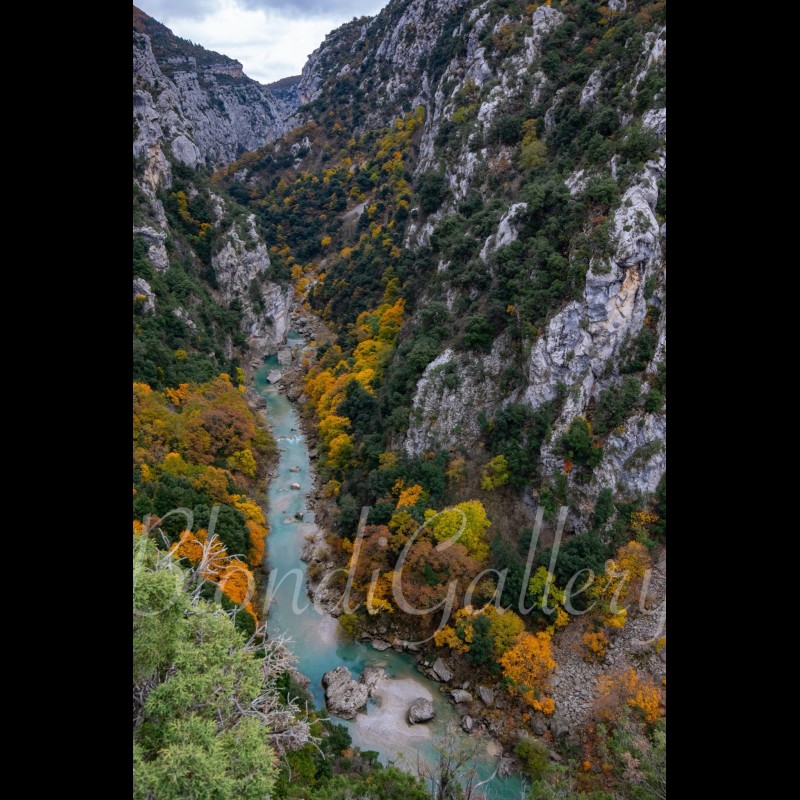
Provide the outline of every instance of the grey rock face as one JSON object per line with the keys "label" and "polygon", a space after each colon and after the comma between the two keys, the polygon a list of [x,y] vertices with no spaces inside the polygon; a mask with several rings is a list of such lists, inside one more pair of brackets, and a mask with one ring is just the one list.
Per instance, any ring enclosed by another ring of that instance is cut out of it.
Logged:
{"label": "grey rock face", "polygon": [[142,278],[135,278],[133,281],[133,298],[143,297],[142,306],[144,313],[149,313],[155,310],[155,295],[147,281]]}
{"label": "grey rock face", "polygon": [[450,693],[453,700],[456,704],[464,703],[468,703],[472,702],[473,698],[472,694],[467,691],[460,689],[453,691]]}
{"label": "grey rock face", "polygon": [[496,251],[501,247],[510,243],[516,240],[518,236],[518,232],[513,225],[513,220],[521,213],[527,209],[527,203],[523,202],[519,202],[511,205],[508,210],[500,220],[496,234],[490,235],[486,240],[483,248],[480,253],[480,257],[482,261],[486,262],[489,254]]}
{"label": "grey rock face", "polygon": [[432,670],[440,680],[446,683],[452,680],[453,674],[447,663],[443,658],[439,657],[433,665]]}
{"label": "grey rock face", "polygon": [[156,230],[149,226],[133,227],[133,235],[142,237],[148,246],[148,258],[155,268],[160,271],[165,271],[169,265],[165,244],[166,234],[161,231]]}
{"label": "grey rock face", "polygon": [[[222,165],[232,162],[243,150],[254,150],[277,138],[290,128],[283,120],[294,110],[280,101],[266,88],[244,76],[239,69],[217,64],[199,71],[193,59],[184,59],[170,65],[169,75],[163,71],[153,52],[149,35],[133,31],[134,119],[139,129],[134,142],[134,155],[156,157],[147,151],[155,145],[168,146],[175,158],[192,169],[203,163]],[[218,80],[223,73],[226,80]]]}
{"label": "grey rock face", "polygon": [[379,651],[384,651],[392,646],[390,643],[384,640],[374,639],[371,643],[372,648]]}
{"label": "grey rock face", "polygon": [[474,727],[474,721],[472,717],[468,715],[466,715],[461,718],[461,726],[463,730],[467,733],[471,733]]}
{"label": "grey rock face", "polygon": [[581,111],[587,110],[594,104],[602,82],[602,74],[599,70],[595,70],[590,76],[582,91],[579,103],[579,107]]}
{"label": "grey rock face", "polygon": [[564,715],[558,712],[553,715],[550,728],[555,739],[559,739],[569,734],[571,729],[568,721]]}
{"label": "grey rock face", "polygon": [[[237,298],[242,304],[242,324],[247,334],[250,353],[254,357],[259,358],[276,351],[284,341],[288,329],[292,287],[284,289],[263,277],[271,262],[266,247],[256,231],[254,215],[249,215],[246,230],[240,231],[234,225],[227,234],[224,246],[212,257],[211,262],[222,298],[227,304]],[[261,299],[261,309],[256,308],[251,292],[251,286],[255,284]]]}
{"label": "grey rock face", "polygon": [[172,152],[179,161],[185,165],[193,169],[197,167],[201,161],[200,152],[193,142],[186,135],[180,134],[171,142],[171,148]]}
{"label": "grey rock face", "polygon": [[427,722],[435,717],[435,711],[432,702],[425,698],[417,698],[411,704],[408,710],[407,717],[409,724],[416,724],[422,722]]}
{"label": "grey rock face", "polygon": [[286,347],[279,350],[277,354],[277,360],[280,366],[290,366],[292,362],[292,352],[290,348]]}
{"label": "grey rock face", "polygon": [[326,705],[330,712],[345,719],[353,719],[358,711],[365,706],[369,695],[369,690],[368,686],[353,680],[350,671],[343,665],[323,674],[322,683],[325,690]]}

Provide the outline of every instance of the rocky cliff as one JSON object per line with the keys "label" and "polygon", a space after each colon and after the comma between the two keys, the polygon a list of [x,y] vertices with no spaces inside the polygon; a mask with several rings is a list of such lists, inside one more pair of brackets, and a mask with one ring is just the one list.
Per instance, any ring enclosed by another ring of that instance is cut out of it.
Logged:
{"label": "rocky cliff", "polygon": [[[219,369],[226,368],[225,362],[248,355],[256,360],[276,350],[285,341],[292,290],[276,281],[268,250],[253,215],[245,215],[227,194],[211,190],[208,171],[231,162],[234,158],[282,135],[288,128],[284,121],[294,108],[294,100],[278,99],[267,89],[243,74],[241,63],[175,37],[170,30],[133,7],[134,249],[142,253],[133,288],[134,301],[143,317],[169,313],[181,327],[186,350],[198,347],[192,340],[205,333],[226,342],[215,358]],[[189,273],[188,281],[200,280],[213,302],[233,313],[234,325],[222,318],[210,320],[198,296],[176,297],[171,285],[177,268]]]}
{"label": "rocky cliff", "polygon": [[[410,403],[407,429],[395,435],[392,442],[414,457],[441,448],[474,452],[484,429],[479,420],[520,402],[535,412],[548,402],[556,408],[547,439],[541,444],[540,469],[544,480],[564,475],[563,434],[577,417],[593,420],[617,399],[627,375],[635,376],[639,393],[620,411],[605,415],[615,423],[603,436],[603,459],[588,481],[580,469],[566,476],[578,530],[583,527],[602,488],[630,496],[653,493],[665,471],[665,405],[657,401],[665,386],[666,333],[666,133],[665,82],[666,30],[662,3],[614,1],[607,3],[538,3],[394,0],[376,18],[355,20],[331,33],[305,66],[297,91],[306,105],[296,113],[297,122],[322,121],[333,114],[357,136],[422,105],[425,109],[424,124],[407,167],[417,189],[432,175],[441,181],[441,201],[433,211],[412,207],[404,238],[405,249],[432,257],[428,275],[419,275],[413,321],[405,335],[419,337],[422,310],[440,302],[456,317],[471,313],[489,320],[493,340],[478,351],[458,346],[457,335],[442,342],[420,377]],[[572,217],[559,236],[548,234],[561,217]]]}
{"label": "rocky cliff", "polygon": [[184,165],[194,168],[202,164],[214,167],[228,163],[247,150],[254,150],[286,132],[285,118],[295,109],[263,86],[245,75],[239,62],[177,38],[165,27],[134,7],[133,27],[134,157],[147,157],[155,146],[169,152]]}

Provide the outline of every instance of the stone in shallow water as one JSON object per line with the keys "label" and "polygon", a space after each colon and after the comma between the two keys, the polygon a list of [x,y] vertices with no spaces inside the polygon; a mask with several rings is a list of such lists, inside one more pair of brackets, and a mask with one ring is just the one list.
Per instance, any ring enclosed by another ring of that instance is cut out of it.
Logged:
{"label": "stone in shallow water", "polygon": [[290,489],[294,490],[298,490],[301,488],[299,483],[295,483],[297,482],[290,484]]}
{"label": "stone in shallow water", "polygon": [[345,719],[353,719],[358,711],[365,706],[369,695],[369,690],[367,686],[352,679],[350,671],[343,665],[323,674],[322,684],[325,689],[325,701],[330,712]]}
{"label": "stone in shallow water", "polygon": [[383,651],[391,647],[390,643],[384,640],[379,639],[375,639],[370,643],[374,650]]}
{"label": "stone in shallow water", "polygon": [[435,710],[431,701],[425,698],[417,698],[411,704],[408,710],[408,721],[412,724],[429,721],[435,717]]}
{"label": "stone in shallow water", "polygon": [[386,677],[385,670],[381,667],[367,667],[363,670],[358,682],[367,687],[370,697],[379,681]]}

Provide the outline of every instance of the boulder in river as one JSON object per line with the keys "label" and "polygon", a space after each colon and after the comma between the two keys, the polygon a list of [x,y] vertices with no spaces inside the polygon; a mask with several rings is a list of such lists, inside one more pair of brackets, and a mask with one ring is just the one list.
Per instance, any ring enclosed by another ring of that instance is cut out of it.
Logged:
{"label": "boulder in river", "polygon": [[274,384],[279,382],[283,377],[283,373],[279,370],[272,370],[267,374],[267,379],[270,384]]}
{"label": "boulder in river", "polygon": [[290,348],[284,347],[279,350],[277,354],[277,360],[280,366],[289,366],[292,361],[292,352]]}
{"label": "boulder in river", "polygon": [[379,651],[383,651],[391,647],[390,643],[384,640],[380,639],[372,639],[371,645],[374,649]]}
{"label": "boulder in river", "polygon": [[293,473],[298,473],[301,471],[300,470],[299,466],[294,465],[289,468],[289,471]]}
{"label": "boulder in river", "polygon": [[461,726],[463,730],[467,733],[471,733],[474,727],[474,720],[470,715],[466,715],[461,718]]}
{"label": "boulder in river", "polygon": [[359,678],[359,683],[367,687],[368,693],[371,696],[375,688],[379,681],[386,677],[385,670],[381,667],[366,667]]}
{"label": "boulder in river", "polygon": [[435,717],[435,710],[431,701],[421,697],[414,700],[409,707],[407,717],[410,724],[416,724],[422,722],[427,722]]}
{"label": "boulder in river", "polygon": [[358,711],[365,706],[369,695],[369,688],[364,684],[353,680],[350,671],[343,665],[323,674],[322,684],[325,689],[325,697],[326,705],[330,712],[345,719],[353,719]]}
{"label": "boulder in river", "polygon": [[299,511],[294,514],[295,519],[303,521],[304,517],[304,512],[300,511]]}
{"label": "boulder in river", "polygon": [[439,679],[446,683],[453,679],[453,673],[444,659],[439,657],[433,665],[432,670]]}
{"label": "boulder in river", "polygon": [[290,489],[294,490],[298,490],[301,488],[299,483],[294,482],[290,484]]}
{"label": "boulder in river", "polygon": [[508,757],[501,757],[497,766],[497,773],[498,777],[503,778],[508,777],[514,770],[514,761]]}
{"label": "boulder in river", "polygon": [[471,694],[464,690],[459,689],[451,692],[451,696],[456,704],[463,703],[467,703],[472,702],[473,698]]}

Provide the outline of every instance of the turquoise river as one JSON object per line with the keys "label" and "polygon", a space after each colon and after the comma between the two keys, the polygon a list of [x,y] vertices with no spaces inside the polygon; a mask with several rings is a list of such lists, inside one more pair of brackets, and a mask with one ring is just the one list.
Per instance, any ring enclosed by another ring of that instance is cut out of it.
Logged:
{"label": "turquoise river", "polygon": [[[306,440],[293,405],[279,388],[266,380],[269,371],[280,368],[273,355],[254,374],[255,388],[267,402],[267,419],[280,449],[276,476],[271,480],[268,491],[268,518],[269,528],[267,569],[274,572],[277,585],[269,611],[268,628],[271,636],[284,632],[291,638],[290,646],[298,660],[298,670],[312,681],[309,688],[319,709],[325,706],[321,678],[326,671],[345,664],[356,679],[365,666],[382,666],[389,678],[381,681],[366,708],[350,721],[331,718],[347,727],[357,747],[378,752],[382,763],[393,763],[407,771],[416,772],[419,759],[430,764],[435,757],[434,742],[444,734],[449,723],[459,721],[455,709],[436,683],[427,679],[416,670],[413,656],[390,649],[379,652],[366,643],[350,641],[340,633],[336,619],[316,609],[306,596],[306,566],[299,556],[307,537],[315,532],[314,514],[307,501],[315,490],[313,469]],[[481,780],[491,775],[497,763],[497,748],[488,737],[462,734],[459,728],[458,738],[480,746],[473,764]],[[502,779],[496,777],[479,790],[492,800],[519,800],[522,788],[517,775]],[[410,725],[405,718],[408,706],[416,696],[432,699],[436,712],[436,718],[428,724]],[[297,347],[303,340],[290,333],[288,344]],[[296,512],[303,512],[303,521],[295,519]],[[292,483],[300,484],[299,490],[290,488]]]}

